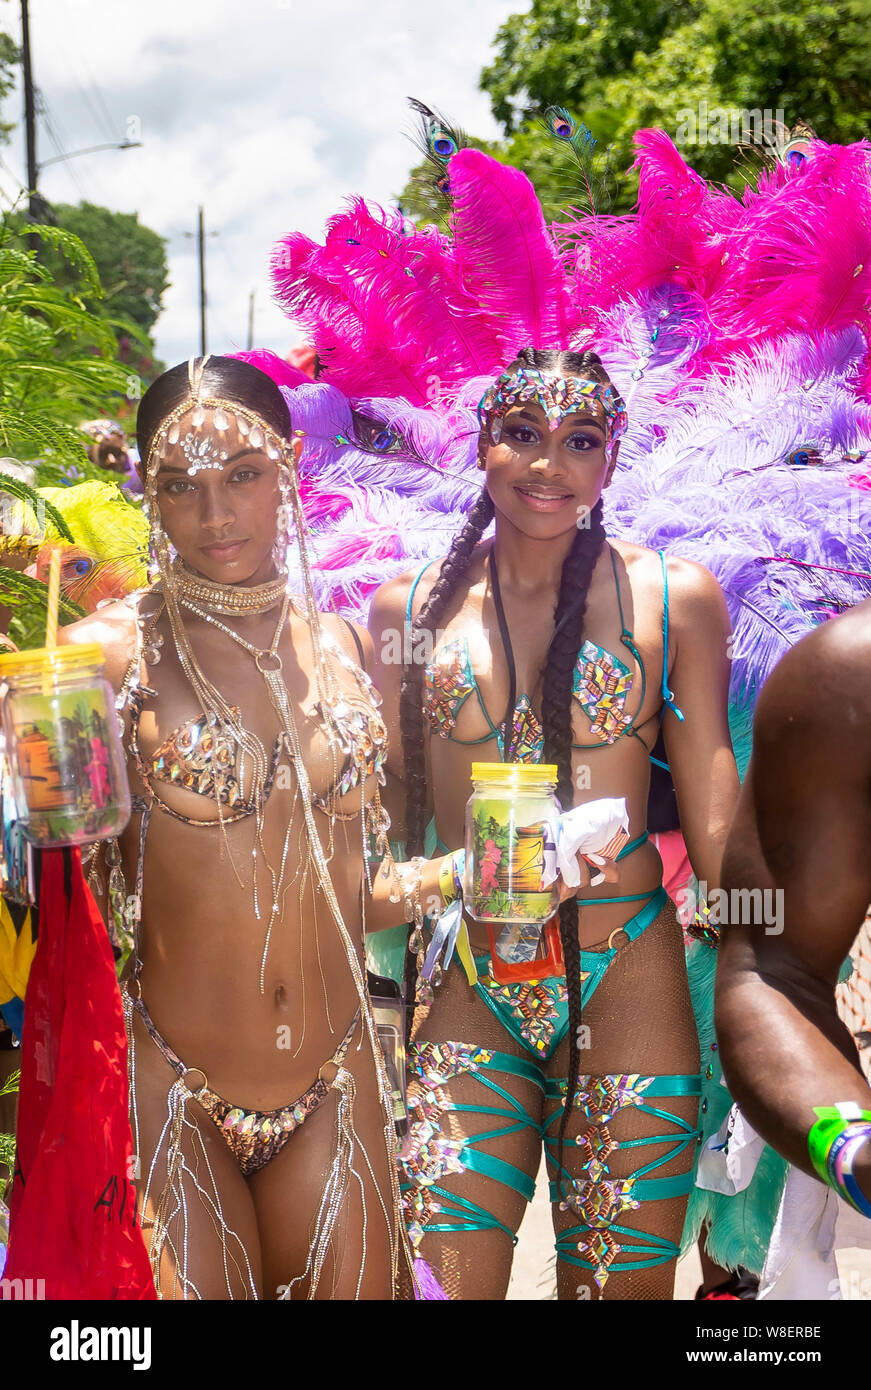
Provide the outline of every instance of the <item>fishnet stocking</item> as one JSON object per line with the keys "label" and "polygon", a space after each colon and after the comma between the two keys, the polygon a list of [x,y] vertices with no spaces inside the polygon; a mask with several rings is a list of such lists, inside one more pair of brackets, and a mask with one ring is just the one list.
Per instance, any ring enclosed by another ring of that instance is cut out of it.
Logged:
{"label": "fishnet stocking", "polygon": [[836,997],[839,1016],[856,1039],[859,1050],[859,1059],[866,1077],[871,1083],[871,917],[866,917],[852,948],[853,973],[847,981],[837,986]]}
{"label": "fishnet stocking", "polygon": [[[699,1071],[699,1046],[686,976],[682,934],[673,905],[670,901],[643,935],[620,950],[583,1014],[591,1045],[582,1051],[581,1072],[593,1076],[637,1072],[643,1075],[688,1074]],[[670,1299],[673,1295],[676,1258],[644,1270],[619,1273],[619,1256],[600,1294],[591,1272],[557,1259],[558,1297],[618,1300]],[[658,1134],[671,1136],[664,1143],[614,1152],[607,1161],[611,1177],[620,1178],[670,1150],[681,1131],[667,1121],[632,1108],[619,1111],[607,1125],[615,1141]],[[680,1243],[688,1197],[677,1197],[659,1201],[643,1201],[636,1210],[622,1213],[618,1224]],[[650,1106],[676,1114],[695,1127],[698,1113],[698,1097],[665,1097],[648,1101]],[[695,1161],[696,1145],[693,1141],[676,1157],[650,1173],[655,1179],[688,1172]],[[548,1075],[564,1078],[569,1046],[564,1042],[548,1065]],[[553,1207],[556,1234],[580,1223],[576,1214]],[[577,1110],[568,1122],[567,1137],[577,1137],[590,1127],[590,1120]],[[564,1150],[564,1167],[574,1176],[580,1175],[581,1156],[571,1145]]]}
{"label": "fishnet stocking", "polygon": [[[582,1052],[582,1072],[595,1076],[637,1072],[643,1075],[685,1075],[699,1071],[699,1049],[686,978],[682,934],[672,903],[667,905],[641,938],[620,950],[583,1017],[590,1030],[590,1047]],[[435,1269],[450,1299],[504,1300],[510,1276],[513,1251],[505,1231],[424,1234],[419,1253]],[[417,1043],[463,1041],[529,1060],[529,1054],[516,1043],[480,999],[470,991],[460,971],[452,968],[447,974]],[[620,1178],[668,1152],[684,1131],[668,1121],[632,1108],[619,1111],[607,1126],[616,1141],[655,1135],[669,1136],[661,1143],[613,1153],[608,1160],[610,1176]],[[467,1171],[443,1175],[438,1186],[486,1209],[516,1234],[527,1204],[524,1198],[498,1182]],[[649,1269],[622,1273],[613,1266],[602,1295],[608,1299],[667,1299],[673,1295],[675,1259]],[[619,1224],[679,1244],[688,1198],[680,1197],[645,1203],[619,1217]],[[534,1179],[542,1144],[537,1130],[531,1127],[481,1146],[481,1151],[503,1159]],[[555,1108],[532,1082],[488,1070],[484,1073],[517,1099],[538,1124]],[[464,1072],[438,1088],[454,1104],[508,1106],[482,1086],[473,1073]],[[557,1260],[558,1292],[561,1299],[599,1298],[592,1273]],[[507,1121],[491,1116],[447,1113],[442,1116],[442,1135],[457,1140],[499,1127]],[[650,1098],[648,1105],[678,1115],[692,1128],[698,1120],[697,1097]],[[696,1156],[692,1142],[678,1155],[650,1174],[658,1178],[689,1172]],[[566,1039],[546,1068],[550,1077],[564,1077],[568,1048]],[[564,1166],[574,1176],[582,1176],[582,1154],[570,1145],[564,1151]],[[577,1111],[571,1117],[567,1137],[575,1138],[590,1127],[591,1121]],[[577,1216],[553,1208],[556,1234],[578,1224]],[[422,1085],[413,1078],[409,1093],[419,1096]],[[443,1222],[444,1213],[430,1219]]]}
{"label": "fishnet stocking", "polygon": [[[418,1252],[432,1266],[450,1299],[504,1300],[512,1270],[513,1246],[508,1234],[499,1229],[488,1231],[425,1234]],[[479,997],[470,989],[462,972],[452,966],[447,972],[416,1043],[461,1041],[529,1060],[529,1054],[515,1042]],[[527,1206],[525,1198],[503,1184],[469,1171],[444,1174],[437,1185],[485,1209],[516,1234]],[[517,1167],[534,1181],[539,1165],[541,1145],[540,1130],[527,1127],[508,1136],[481,1144],[480,1150]],[[438,1089],[452,1103],[508,1108],[508,1103],[480,1084],[473,1073],[463,1072]],[[488,1069],[482,1073],[512,1094],[539,1126],[542,1118],[543,1092],[535,1083]],[[504,1126],[509,1120],[489,1115],[447,1113],[442,1116],[442,1135],[457,1140]],[[420,1082],[412,1076],[409,1085],[410,1096],[420,1095]],[[431,1219],[442,1222],[445,1216],[437,1214]]]}

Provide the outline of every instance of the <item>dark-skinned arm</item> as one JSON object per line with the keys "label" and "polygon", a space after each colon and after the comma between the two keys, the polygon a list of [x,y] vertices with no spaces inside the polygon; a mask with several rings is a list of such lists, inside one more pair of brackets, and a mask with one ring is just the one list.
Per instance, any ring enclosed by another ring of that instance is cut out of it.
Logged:
{"label": "dark-skinned arm", "polygon": [[[781,894],[781,934],[763,925],[732,923],[724,929],[717,977],[716,1022],[726,1083],[751,1123],[776,1150],[805,1172],[812,1173],[806,1138],[816,1119],[814,1108],[849,1102],[871,1111],[871,1091],[860,1070],[855,1043],[837,1016],[834,992],[840,965],[852,946],[871,898],[871,607],[867,603],[802,639],[781,661],[762,691],[755,716],[753,754],[724,858],[723,888],[775,890]],[[871,1145],[866,1145],[853,1171],[863,1191],[871,1197]]]}
{"label": "dark-skinned arm", "polygon": [[[381,793],[382,801],[391,819],[391,838],[403,840],[404,836],[405,794],[399,712],[400,689],[403,671],[403,631],[407,598],[412,576],[406,573],[381,586],[373,597],[369,618],[368,647],[372,660],[371,672],[373,681],[382,696],[381,712],[388,729],[389,749],[385,770],[387,781]],[[373,893],[367,906],[366,917],[367,931],[377,931],[403,924],[408,918],[403,901],[397,904],[389,902],[389,895],[393,888],[392,877],[387,880],[373,873]],[[425,862],[421,877],[420,900],[424,911],[434,915],[442,906],[439,877],[446,855]],[[432,814],[430,790],[427,818]]]}

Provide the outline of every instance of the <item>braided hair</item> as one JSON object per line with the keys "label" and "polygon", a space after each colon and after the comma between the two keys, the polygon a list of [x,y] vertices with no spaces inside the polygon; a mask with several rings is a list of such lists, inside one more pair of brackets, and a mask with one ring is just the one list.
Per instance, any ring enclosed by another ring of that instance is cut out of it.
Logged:
{"label": "braided hair", "polygon": [[[590,514],[588,526],[578,528],[562,569],[555,615],[555,628],[545,661],[541,710],[545,759],[558,767],[557,796],[565,811],[575,803],[572,769],[572,689],[574,665],[583,642],[583,627],[590,582],[605,538],[601,498]],[[409,857],[424,853],[427,790],[423,718],[423,663],[413,660],[404,668],[400,694],[400,721],[406,792],[406,852]],[[413,654],[419,633],[434,634],[470,565],[473,551],[494,515],[494,506],[485,485],[441,566],[437,579],[413,625],[409,649]],[[569,1015],[568,1089],[559,1133],[560,1163],[564,1133],[577,1088],[580,1059],[581,992],[577,902],[572,898],[560,905],[558,920],[565,962]],[[582,353],[524,348],[506,370],[511,371],[523,367],[610,382],[598,356],[589,350]],[[479,462],[484,460],[487,445],[486,431],[482,431],[478,450]]]}

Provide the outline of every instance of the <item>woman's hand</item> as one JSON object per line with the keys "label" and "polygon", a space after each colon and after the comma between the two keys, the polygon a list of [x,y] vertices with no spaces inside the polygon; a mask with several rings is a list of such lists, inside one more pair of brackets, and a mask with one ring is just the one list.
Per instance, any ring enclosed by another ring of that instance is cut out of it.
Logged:
{"label": "woman's hand", "polygon": [[578,853],[577,860],[581,877],[578,885],[574,887],[567,886],[560,875],[557,881],[559,890],[559,899],[561,903],[579,894],[581,890],[596,886],[603,882],[614,883],[619,882],[619,869],[615,860],[599,855],[584,856]]}

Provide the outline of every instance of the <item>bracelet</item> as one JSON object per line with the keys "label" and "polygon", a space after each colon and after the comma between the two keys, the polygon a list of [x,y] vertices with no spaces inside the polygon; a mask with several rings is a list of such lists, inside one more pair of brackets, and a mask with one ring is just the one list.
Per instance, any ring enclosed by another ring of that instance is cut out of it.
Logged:
{"label": "bracelet", "polygon": [[719,927],[710,921],[710,908],[705,898],[700,898],[693,920],[686,929],[686,936],[703,942],[712,948],[718,948],[721,936]]}
{"label": "bracelet", "polygon": [[812,1165],[820,1178],[861,1214],[871,1218],[871,1201],[860,1189],[853,1174],[853,1165],[857,1154],[871,1139],[871,1111],[863,1111],[855,1103],[845,1102],[832,1107],[815,1107],[814,1112],[818,1117],[808,1136],[808,1150]]}
{"label": "bracelet", "polygon": [[439,887],[444,907],[463,895],[463,879],[466,854],[464,848],[444,857],[439,872]]}
{"label": "bracelet", "polygon": [[401,868],[396,865],[396,871],[401,883],[405,904],[406,916],[412,927],[408,942],[408,948],[416,957],[417,979],[415,1002],[419,1005],[430,1006],[433,1001],[433,988],[429,981],[424,978],[422,974],[425,958],[425,944],[423,930],[423,913],[421,903],[421,887],[423,868],[427,861],[421,856],[416,856]]}

